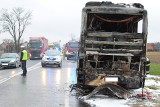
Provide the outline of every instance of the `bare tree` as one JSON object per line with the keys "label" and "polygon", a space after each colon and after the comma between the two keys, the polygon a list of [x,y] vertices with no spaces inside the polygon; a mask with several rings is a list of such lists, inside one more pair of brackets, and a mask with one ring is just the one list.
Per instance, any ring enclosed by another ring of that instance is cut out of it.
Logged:
{"label": "bare tree", "polygon": [[23,8],[17,7],[19,8],[13,8],[11,12],[10,11],[9,13],[7,9],[2,9],[2,12],[0,20],[2,25],[3,31],[4,32],[8,32],[13,38],[15,46],[15,51],[18,52],[19,52],[20,40],[23,35],[24,32],[26,28],[30,23],[31,25],[31,17],[32,13],[30,11],[26,12],[25,11]]}
{"label": "bare tree", "polygon": [[154,42],[154,51],[160,51],[160,42],[156,42],[155,44]]}

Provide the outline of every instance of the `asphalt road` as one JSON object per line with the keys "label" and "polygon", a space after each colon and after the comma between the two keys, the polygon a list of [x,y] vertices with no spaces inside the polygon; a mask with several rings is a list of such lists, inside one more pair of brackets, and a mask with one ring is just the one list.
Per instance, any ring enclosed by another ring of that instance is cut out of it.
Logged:
{"label": "asphalt road", "polygon": [[76,62],[72,61],[64,60],[61,68],[54,66],[42,68],[40,62],[40,60],[29,60],[27,63],[27,67],[28,73],[26,77],[23,77],[20,75],[22,72],[21,68],[6,69],[0,70],[0,103],[1,107],[90,107],[89,105],[84,103],[84,102],[79,101],[76,95],[77,94],[70,93],[70,89],[68,85],[76,83]]}

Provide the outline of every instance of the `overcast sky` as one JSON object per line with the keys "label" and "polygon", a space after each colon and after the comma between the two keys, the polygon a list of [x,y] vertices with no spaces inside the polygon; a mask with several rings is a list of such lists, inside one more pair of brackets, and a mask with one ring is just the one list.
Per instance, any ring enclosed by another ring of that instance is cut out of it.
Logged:
{"label": "overcast sky", "polygon": [[[85,3],[90,0],[0,0],[1,1],[0,5],[0,9],[5,8],[10,10],[15,7],[21,7],[25,9],[27,11],[32,11],[32,18],[31,22],[32,24],[28,26],[22,38],[27,41],[30,36],[44,36],[49,39],[49,42],[59,41],[60,40],[64,43],[71,39],[72,36],[76,38],[79,38],[80,34],[81,20],[81,11],[85,4]],[[160,8],[159,4],[155,1],[156,2],[153,2],[149,0],[133,0],[135,1],[127,0],[112,0],[112,2],[117,3],[131,3],[135,2],[143,4],[146,10],[148,10],[148,17],[149,21],[148,32],[148,42],[160,42],[160,36],[158,27],[160,23],[160,16],[159,12]],[[0,41],[1,42],[3,38],[11,38],[10,34],[5,33],[0,35],[1,36]],[[91,0],[94,1],[99,1],[97,0]]]}

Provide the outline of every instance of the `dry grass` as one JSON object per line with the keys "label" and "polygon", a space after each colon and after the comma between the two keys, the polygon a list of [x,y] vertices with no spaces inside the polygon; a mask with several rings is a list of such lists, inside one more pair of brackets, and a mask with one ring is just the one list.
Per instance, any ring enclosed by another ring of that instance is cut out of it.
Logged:
{"label": "dry grass", "polygon": [[150,59],[151,63],[160,63],[160,52],[147,52],[147,57]]}
{"label": "dry grass", "polygon": [[159,89],[157,86],[153,85],[151,86],[144,86],[147,88],[155,90]]}
{"label": "dry grass", "polygon": [[160,56],[160,52],[147,52],[147,56]]}

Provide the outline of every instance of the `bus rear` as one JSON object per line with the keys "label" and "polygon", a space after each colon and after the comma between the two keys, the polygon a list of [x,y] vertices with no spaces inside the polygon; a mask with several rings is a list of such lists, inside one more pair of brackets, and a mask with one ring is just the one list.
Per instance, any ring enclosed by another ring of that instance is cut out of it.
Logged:
{"label": "bus rear", "polygon": [[[77,74],[77,84],[88,85],[94,80],[100,76],[102,76],[105,82],[109,82],[112,80],[123,87],[127,88],[139,88],[143,86],[145,76],[145,72],[146,52],[146,48],[148,29],[147,30],[148,24],[147,12],[142,5],[138,3],[128,4],[121,3],[119,4],[115,4],[111,2],[88,2],[82,11],[82,21],[80,41],[79,57],[78,61]],[[102,84],[101,82],[96,84]]]}

